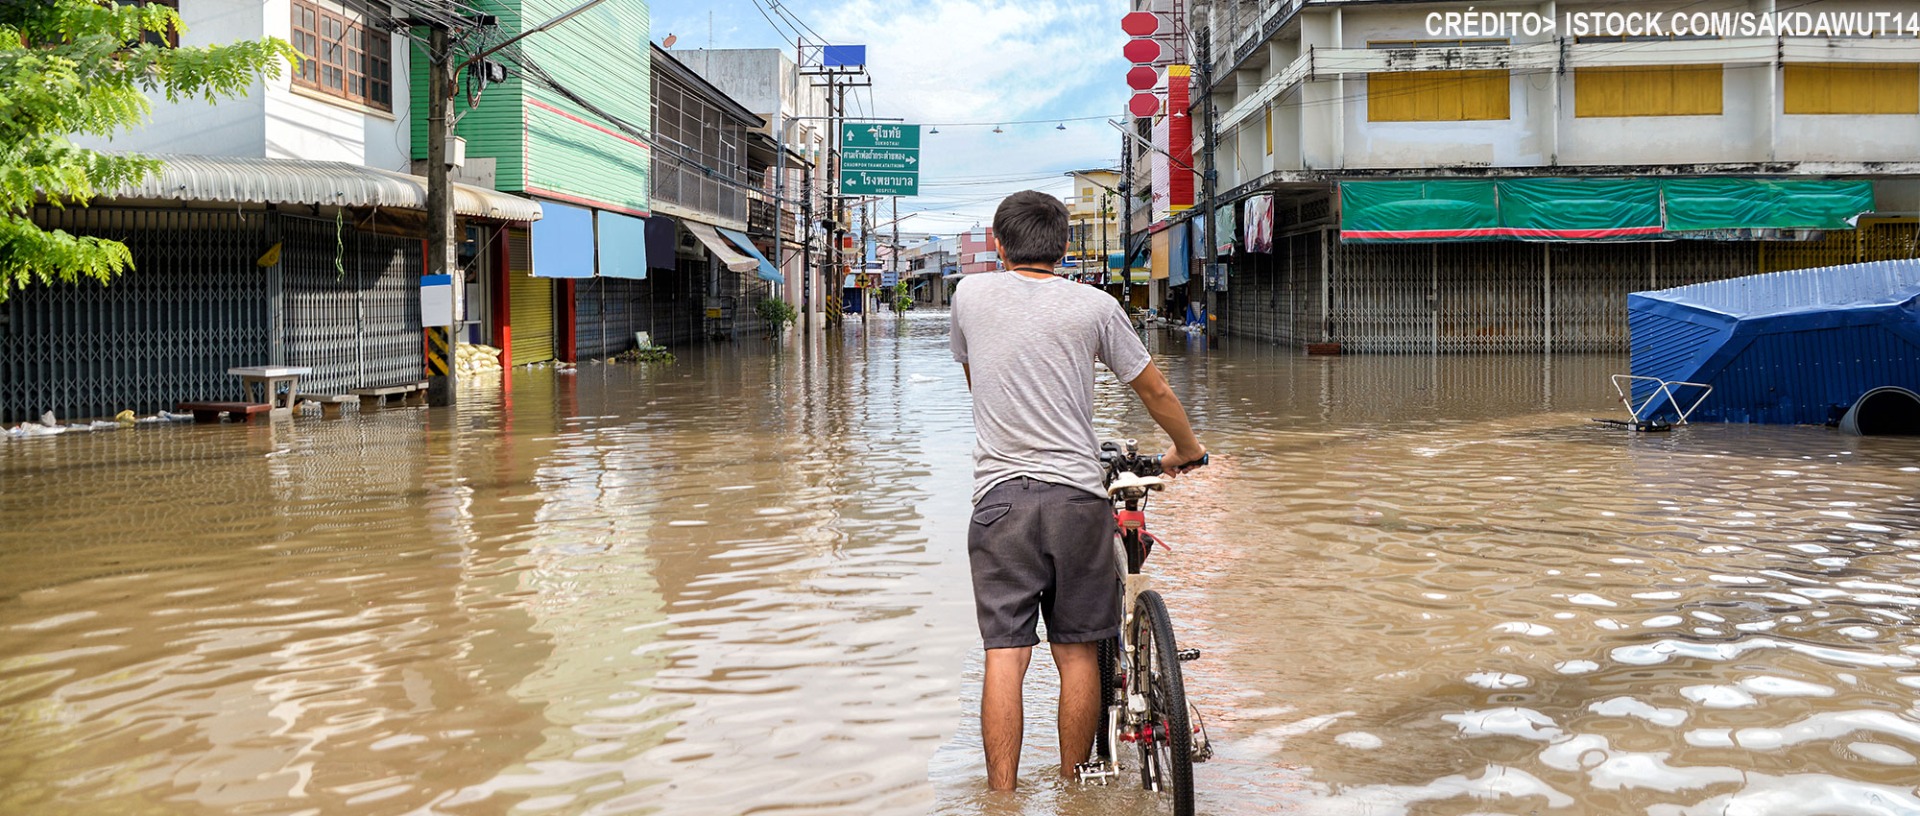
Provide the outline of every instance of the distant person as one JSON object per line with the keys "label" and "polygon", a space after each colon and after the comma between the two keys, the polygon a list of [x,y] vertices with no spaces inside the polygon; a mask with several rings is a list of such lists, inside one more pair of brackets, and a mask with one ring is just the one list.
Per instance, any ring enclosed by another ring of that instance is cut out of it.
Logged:
{"label": "distant person", "polygon": [[1061,776],[1072,780],[1091,752],[1100,708],[1096,644],[1120,632],[1119,583],[1124,570],[1113,549],[1114,517],[1106,497],[1092,417],[1096,359],[1131,387],[1173,443],[1162,463],[1168,475],[1205,456],[1182,407],[1115,299],[1101,291],[1051,274],[1068,247],[1069,221],[1065,205],[1053,196],[1027,190],[1005,198],[994,215],[993,236],[1006,270],[963,278],[954,294],[950,315],[952,354],[963,365],[972,398],[977,438],[968,553],[986,664],[980,726],[992,790],[1015,788],[1023,736],[1022,686],[1042,617],[1060,677],[1058,723]]}

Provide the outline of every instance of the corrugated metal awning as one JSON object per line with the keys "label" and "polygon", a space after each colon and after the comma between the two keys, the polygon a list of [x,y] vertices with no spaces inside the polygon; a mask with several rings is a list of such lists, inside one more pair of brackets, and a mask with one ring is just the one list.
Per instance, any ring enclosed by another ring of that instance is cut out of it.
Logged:
{"label": "corrugated metal awning", "polygon": [[[319,205],[359,207],[370,206],[425,211],[427,200],[427,179],[417,176],[341,162],[168,154],[152,154],[164,162],[159,172],[140,183],[102,196],[166,200]],[[520,222],[538,221],[542,215],[539,203],[510,194],[455,182],[453,189],[456,214]]]}

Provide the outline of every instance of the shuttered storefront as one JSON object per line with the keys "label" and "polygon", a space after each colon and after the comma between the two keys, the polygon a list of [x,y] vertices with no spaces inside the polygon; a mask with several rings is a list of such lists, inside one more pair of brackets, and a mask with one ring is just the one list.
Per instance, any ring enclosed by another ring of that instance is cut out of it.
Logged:
{"label": "shuttered storefront", "polygon": [[531,276],[531,239],[529,231],[524,229],[509,229],[509,273],[510,279],[509,306],[511,362],[516,365],[548,361],[554,359],[554,325],[552,279]]}

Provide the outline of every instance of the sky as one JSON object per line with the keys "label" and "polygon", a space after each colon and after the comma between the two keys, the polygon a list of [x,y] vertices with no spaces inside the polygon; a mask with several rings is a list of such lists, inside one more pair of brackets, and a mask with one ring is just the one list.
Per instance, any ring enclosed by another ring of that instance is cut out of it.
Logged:
{"label": "sky", "polygon": [[901,199],[902,231],[950,234],[988,223],[1000,198],[1018,190],[1037,189],[1065,197],[1073,192],[1065,171],[1118,166],[1122,134],[1101,120],[1120,116],[1128,93],[1119,20],[1130,8],[1126,0],[807,0],[709,0],[705,2],[653,1],[651,31],[656,44],[674,34],[674,51],[696,48],[794,48],[793,17],[831,44],[866,45],[872,88],[848,99],[849,116],[897,117],[922,126],[920,196]]}

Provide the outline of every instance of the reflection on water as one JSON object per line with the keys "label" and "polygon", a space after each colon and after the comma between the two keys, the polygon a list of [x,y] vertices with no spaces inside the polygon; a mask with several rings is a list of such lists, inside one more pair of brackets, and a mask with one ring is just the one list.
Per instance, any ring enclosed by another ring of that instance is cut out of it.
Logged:
{"label": "reflection on water", "polygon": [[[577,374],[519,371],[505,389],[474,389],[456,411],[402,409],[343,421],[167,428],[0,443],[0,813],[88,813],[1154,813],[1156,801],[1128,787],[1078,788],[1053,781],[1051,667],[1041,649],[1029,680],[1026,788],[1010,797],[985,793],[975,720],[980,666],[963,550],[971,432],[964,380],[945,352],[943,315],[849,325],[841,336],[692,351],[671,367],[583,366]],[[1265,346],[1206,351],[1173,335],[1152,339],[1209,444],[1224,455],[1156,501],[1152,523],[1175,547],[1150,563],[1186,642],[1207,652],[1188,672],[1220,754],[1199,771],[1202,812],[1887,813],[1920,813],[1920,644],[1911,619],[1920,603],[1920,447],[1909,440],[1846,438],[1825,430],[1699,426],[1639,437],[1586,422],[1615,412],[1605,375],[1624,368],[1619,358],[1307,358]],[[1149,437],[1151,423],[1122,386],[1102,384],[1101,432]]]}

